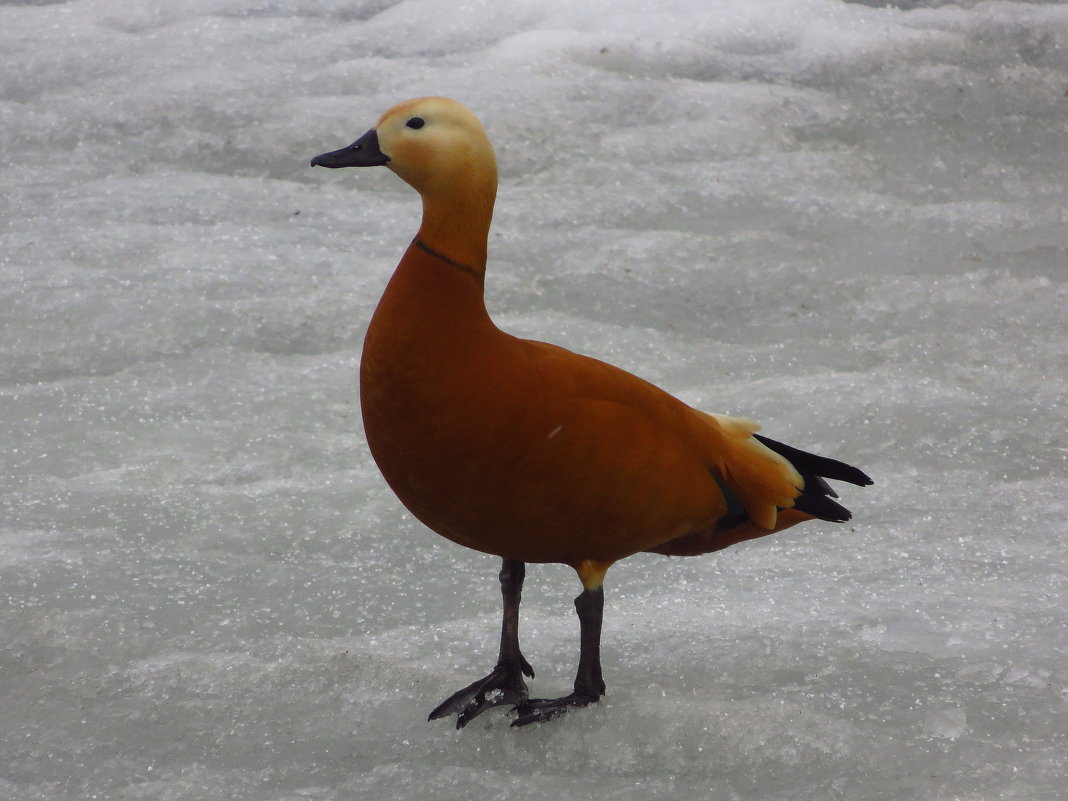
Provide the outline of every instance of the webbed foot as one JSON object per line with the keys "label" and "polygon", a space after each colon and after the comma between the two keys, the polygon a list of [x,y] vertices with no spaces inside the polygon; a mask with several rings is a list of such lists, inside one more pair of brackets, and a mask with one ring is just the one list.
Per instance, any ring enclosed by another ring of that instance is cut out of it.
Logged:
{"label": "webbed foot", "polygon": [[514,727],[552,720],[566,713],[573,708],[581,708],[597,702],[599,698],[588,692],[577,690],[569,695],[554,699],[531,699],[524,703],[515,705],[516,717],[510,725]]}
{"label": "webbed foot", "polygon": [[534,678],[534,671],[526,660],[520,654],[520,662],[516,664],[498,664],[490,674],[453,694],[433,710],[427,720],[433,720],[453,714],[457,715],[456,728],[460,729],[487,709],[497,706],[506,705],[521,706],[528,703],[528,689],[523,674]]}

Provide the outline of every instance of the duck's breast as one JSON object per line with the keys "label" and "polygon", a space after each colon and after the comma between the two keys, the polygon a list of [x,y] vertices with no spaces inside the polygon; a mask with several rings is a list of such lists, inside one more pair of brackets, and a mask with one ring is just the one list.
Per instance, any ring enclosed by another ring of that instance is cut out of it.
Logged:
{"label": "duck's breast", "polygon": [[459,317],[447,311],[413,315],[412,302],[402,303],[390,293],[416,290],[402,283],[389,289],[368,331],[361,368],[361,397],[366,435],[373,455],[388,483],[407,507],[432,530],[468,547],[526,561],[575,562],[585,558],[611,561],[711,524],[724,509],[717,486],[687,440],[693,426],[688,407],[624,371],[558,348],[511,337],[475,315]]}

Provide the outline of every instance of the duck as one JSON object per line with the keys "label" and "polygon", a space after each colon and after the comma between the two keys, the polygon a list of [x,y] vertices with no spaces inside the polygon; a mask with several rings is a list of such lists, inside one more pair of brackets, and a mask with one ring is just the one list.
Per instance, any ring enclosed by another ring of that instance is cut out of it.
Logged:
{"label": "duck", "polygon": [[[385,289],[366,330],[358,376],[363,426],[370,452],[387,484],[412,515],[436,533],[464,547],[499,557],[503,611],[498,659],[489,673],[449,696],[429,713],[429,720],[454,716],[457,730],[495,706],[511,706],[512,727],[544,722],[597,702],[606,692],[600,656],[605,576],[612,564],[640,552],[692,557],[777,532],[804,521],[844,522],[852,518],[827,480],[869,486],[873,480],[855,466],[789,446],[757,433],[760,426],[747,419],[703,412],[626,370],[555,345],[514,336],[495,326],[484,303],[488,240],[499,180],[494,149],[478,117],[463,103],[444,97],[420,97],[395,104],[349,146],[313,157],[311,165],[327,168],[386,167],[422,197],[422,220]],[[526,680],[535,674],[519,645],[519,610],[527,564],[559,563],[573,567],[582,589],[574,601],[579,624],[579,659],[572,691],[559,697],[532,698]]]}

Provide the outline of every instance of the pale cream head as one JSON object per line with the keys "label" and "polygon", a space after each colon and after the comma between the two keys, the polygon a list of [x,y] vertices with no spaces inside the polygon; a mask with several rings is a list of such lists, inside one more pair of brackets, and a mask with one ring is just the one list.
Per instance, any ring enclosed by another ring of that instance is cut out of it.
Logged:
{"label": "pale cream head", "polygon": [[417,239],[426,248],[469,267],[477,273],[485,267],[488,233],[491,222],[497,184],[496,162],[492,146],[480,122],[468,108],[454,100],[440,97],[427,97],[405,101],[394,106],[381,116],[375,127],[347,147],[317,156],[311,160],[311,165],[330,168],[387,166],[420,193],[423,203],[423,217]]}
{"label": "pale cream head", "polygon": [[375,126],[381,151],[390,159],[386,166],[422,194],[434,194],[447,188],[486,192],[489,187],[495,193],[497,178],[496,161],[492,146],[478,118],[465,106],[457,101],[441,97],[426,97],[404,101],[385,111]]}
{"label": "pale cream head", "polygon": [[423,219],[418,236],[421,241],[446,256],[478,269],[485,268],[487,243],[497,186],[496,158],[489,139],[478,118],[464,105],[448,98],[428,97],[405,101],[394,106],[382,115],[375,128],[381,152],[389,159],[385,165],[419,192],[423,201]]}

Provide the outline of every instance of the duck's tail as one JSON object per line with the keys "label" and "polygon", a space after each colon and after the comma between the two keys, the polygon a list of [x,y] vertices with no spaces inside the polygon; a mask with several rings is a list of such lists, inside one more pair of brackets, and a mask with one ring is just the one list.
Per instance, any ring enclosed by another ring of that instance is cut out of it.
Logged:
{"label": "duck's tail", "polygon": [[[826,479],[839,480],[861,486],[872,485],[872,479],[859,469],[843,462],[803,451],[750,431],[742,433],[741,424],[755,425],[747,421],[717,416],[717,422],[742,440],[733,444],[746,449],[759,449],[767,458],[760,460],[736,460],[721,478],[714,470],[713,475],[727,499],[731,512],[712,530],[692,533],[648,550],[669,555],[696,555],[721,549],[742,541],[768,535],[813,518],[834,522],[845,522],[852,518],[851,512],[833,499],[839,497]],[[802,491],[791,500],[771,501],[767,488],[753,485],[753,476],[760,472],[764,473],[763,485],[780,484],[791,476],[799,476],[802,481],[793,484],[793,494],[800,485]],[[778,466],[769,470],[768,459],[774,459]],[[739,469],[743,464],[754,469]]]}
{"label": "duck's tail", "polygon": [[832,499],[840,497],[825,479],[840,480],[860,486],[873,485],[872,479],[859,469],[843,462],[803,451],[755,433],[753,438],[791,463],[804,480],[804,490],[794,501],[792,508],[816,518],[833,522],[845,522],[852,518],[851,512]]}

